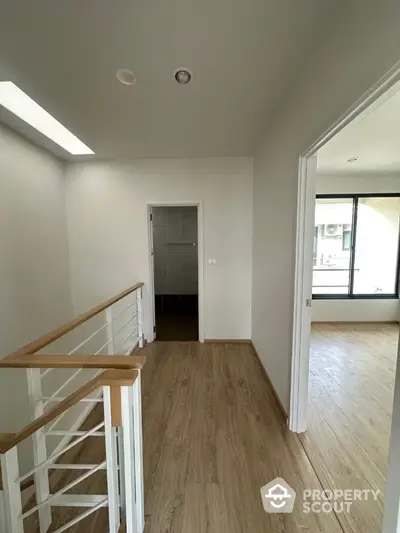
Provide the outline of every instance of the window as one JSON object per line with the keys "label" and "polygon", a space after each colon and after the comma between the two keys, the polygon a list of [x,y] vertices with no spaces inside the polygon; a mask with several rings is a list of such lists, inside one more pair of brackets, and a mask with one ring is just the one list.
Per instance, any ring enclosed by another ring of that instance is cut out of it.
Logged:
{"label": "window", "polygon": [[313,260],[313,298],[394,298],[398,296],[400,194],[380,195],[363,195],[331,195],[317,196],[315,212],[315,226]]}
{"label": "window", "polygon": [[345,232],[350,233],[350,241],[353,216],[353,200],[346,198],[318,198],[316,202],[315,220],[316,230],[316,238],[314,242],[315,264],[313,271],[313,294],[339,294],[348,293],[350,284],[350,246],[346,250]]}
{"label": "window", "polygon": [[[351,236],[352,234],[351,229],[346,229],[346,227],[343,230],[342,249],[344,251],[349,251],[351,248]],[[344,226],[349,226],[350,225],[346,225]]]}

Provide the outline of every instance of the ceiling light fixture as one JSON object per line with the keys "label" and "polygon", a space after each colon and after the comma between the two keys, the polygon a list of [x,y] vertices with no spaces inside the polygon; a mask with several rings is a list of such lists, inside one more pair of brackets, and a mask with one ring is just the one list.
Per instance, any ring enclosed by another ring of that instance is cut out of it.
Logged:
{"label": "ceiling light fixture", "polygon": [[358,157],[351,157],[348,159],[347,160],[348,163],[353,163],[357,161],[358,159]]}
{"label": "ceiling light fixture", "polygon": [[116,74],[117,78],[122,84],[132,86],[136,81],[136,77],[132,70],[126,69],[119,69]]}
{"label": "ceiling light fixture", "polygon": [[181,68],[176,71],[174,76],[176,81],[180,84],[187,84],[191,81],[192,75],[190,71],[185,68]]}
{"label": "ceiling light fixture", "polygon": [[0,84],[0,104],[21,119],[73,155],[84,155],[95,154],[92,150],[82,142],[66,128],[12,82],[3,80]]}

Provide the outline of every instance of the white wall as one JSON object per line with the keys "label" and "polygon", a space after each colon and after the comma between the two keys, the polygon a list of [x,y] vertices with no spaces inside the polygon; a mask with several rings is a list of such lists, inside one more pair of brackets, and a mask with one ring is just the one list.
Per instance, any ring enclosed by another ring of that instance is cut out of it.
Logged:
{"label": "white wall", "polygon": [[[1,229],[0,248],[0,353],[2,357],[67,321],[72,315],[72,302],[70,293],[69,261],[63,175],[62,165],[41,150],[36,148],[20,137],[0,126],[0,225]],[[0,432],[19,431],[29,420],[26,374],[24,370],[1,370],[0,378]]]}
{"label": "white wall", "polygon": [[359,172],[361,173],[333,173],[329,174],[325,173],[317,173],[316,190],[317,194],[328,194],[385,193],[400,193],[400,173]]}
{"label": "white wall", "polygon": [[399,299],[377,300],[312,300],[312,322],[394,322],[399,320]]}
{"label": "white wall", "polygon": [[[268,124],[270,134],[265,137],[255,159],[254,202],[254,243],[252,321],[252,338],[285,410],[289,409],[292,337],[296,215],[298,175],[298,158],[317,139],[371,87],[400,60],[400,34],[398,27],[400,12],[400,3],[393,0],[383,0],[376,2],[365,0],[355,0],[347,4],[346,14],[326,37],[326,42],[315,51],[315,58],[305,57],[304,69],[301,76],[294,80],[292,94]],[[400,482],[393,468],[399,464],[400,436],[396,428],[391,437],[391,454],[392,474],[389,481],[390,498],[387,498],[385,533],[396,533],[399,507]],[[398,381],[395,391],[395,403],[400,405],[400,389]],[[398,415],[392,423],[398,423]],[[277,220],[281,221],[277,231]]]}
{"label": "white wall", "polygon": [[[251,321],[252,232],[253,165],[251,159],[241,158],[196,160],[142,160],[108,163],[84,163],[69,166],[67,170],[67,203],[74,303],[77,313],[141,279],[149,289],[149,274],[147,202],[202,202],[204,225],[204,338],[250,338]],[[146,318],[146,337],[151,336],[151,316],[147,309]],[[216,258],[216,265],[208,265],[208,258]]]}
{"label": "white wall", "polygon": [[[351,322],[374,321],[397,321],[399,317],[399,300],[313,300],[312,307],[312,320],[316,322],[337,321]],[[400,193],[400,173],[385,173],[373,172],[341,173],[318,173],[316,187],[317,194],[340,194],[363,193]]]}
{"label": "white wall", "polygon": [[265,136],[255,158],[254,203],[254,243],[252,321],[252,338],[275,388],[284,407],[289,409],[292,335],[296,210],[298,174],[298,158],[317,139],[382,76],[400,59],[400,34],[398,27],[400,3],[387,0],[373,2],[356,0],[348,5],[346,15],[326,35],[326,42],[315,49],[315,56],[305,58],[303,71],[292,85],[292,92],[268,124],[269,135]]}

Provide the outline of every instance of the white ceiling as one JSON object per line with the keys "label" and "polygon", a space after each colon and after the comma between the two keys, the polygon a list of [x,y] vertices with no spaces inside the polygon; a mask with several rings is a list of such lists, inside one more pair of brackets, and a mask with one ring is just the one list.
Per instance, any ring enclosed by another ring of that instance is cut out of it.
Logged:
{"label": "white ceiling", "polygon": [[[384,172],[400,171],[400,81],[375,102],[361,115],[341,131],[317,152],[318,172],[330,174],[338,172],[343,173],[354,173],[379,171]],[[351,163],[346,160],[352,157],[358,157],[357,161]]]}
{"label": "white ceiling", "polygon": [[[2,0],[0,20],[0,79],[14,82],[96,152],[96,158],[239,156],[253,155],[255,148],[267,126],[267,118],[297,75],[317,40],[325,35],[339,0]],[[67,160],[67,154],[2,109],[0,120]],[[139,80],[133,87],[121,86],[115,75],[118,68],[131,68]],[[181,87],[174,80],[174,70],[182,66],[190,68],[194,73],[192,83]]]}

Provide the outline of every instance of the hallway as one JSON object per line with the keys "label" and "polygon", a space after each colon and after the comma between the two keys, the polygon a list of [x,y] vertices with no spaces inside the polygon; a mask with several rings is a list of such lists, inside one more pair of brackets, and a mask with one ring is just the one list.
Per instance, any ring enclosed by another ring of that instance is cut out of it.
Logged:
{"label": "hallway", "polygon": [[[319,482],[297,437],[290,433],[250,346],[238,344],[187,344],[155,343],[146,348],[148,360],[143,372],[143,401],[146,533],[240,533],[295,532],[299,531],[339,533],[341,529],[334,514],[306,514],[302,512],[300,495],[304,489],[320,488]],[[266,514],[261,503],[260,488],[277,476],[283,477],[297,492],[298,496],[293,514]]]}
{"label": "hallway", "polygon": [[[145,510],[145,533],[293,533],[306,531],[310,533],[342,533],[339,523],[335,514],[302,513],[302,493],[304,489],[322,489],[317,477],[297,436],[290,432],[250,345],[235,344],[165,343],[157,342],[147,346],[143,351],[148,357],[142,373]],[[283,477],[296,491],[297,497],[293,514],[265,514],[261,501],[260,488],[277,477]],[[105,456],[104,441],[92,436],[63,456],[62,462],[86,463],[102,461]],[[70,529],[70,533],[105,533],[108,529],[107,510],[103,509]],[[74,488],[75,493],[94,494],[105,491],[105,472],[98,472]],[[58,508],[53,511],[53,531],[85,510]],[[83,471],[58,471],[52,474],[52,488],[57,489],[83,473]],[[82,429],[89,429],[102,420],[102,408],[96,407]],[[36,517],[31,518],[27,532],[38,533]]]}

